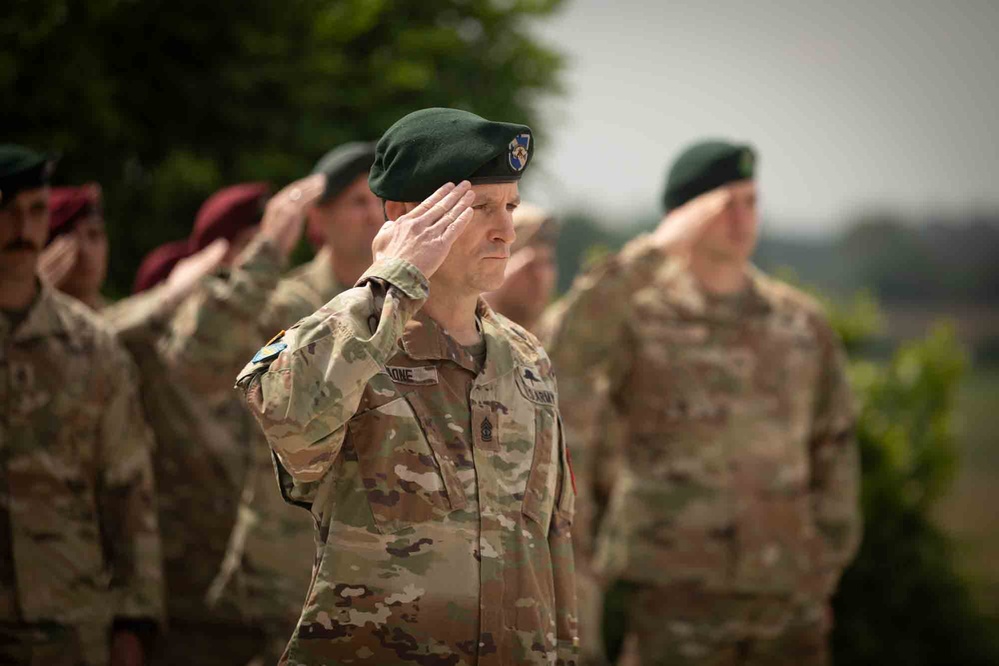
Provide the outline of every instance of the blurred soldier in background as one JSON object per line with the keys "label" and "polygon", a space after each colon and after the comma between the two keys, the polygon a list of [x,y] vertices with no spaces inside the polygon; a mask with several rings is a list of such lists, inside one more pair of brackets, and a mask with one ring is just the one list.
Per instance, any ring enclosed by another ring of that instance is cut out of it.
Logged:
{"label": "blurred soldier in background", "polygon": [[[234,526],[249,459],[246,439],[237,439],[213,405],[191,391],[165,363],[158,349],[173,313],[204,277],[231,262],[256,233],[268,184],[254,183],[225,188],[211,197],[200,210],[190,238],[160,246],[142,266],[136,282],[162,282],[150,290],[107,306],[99,291],[107,266],[107,244],[100,207],[100,190],[96,185],[52,189],[50,232],[57,235],[42,254],[39,271],[43,279],[101,313],[137,364],[142,405],[156,442],[153,464],[157,484],[169,636],[158,643],[150,658],[153,664],[181,664],[191,655],[198,655],[198,664],[243,665],[263,651],[263,631],[245,622],[240,612],[209,607],[205,595],[219,571]],[[243,423],[252,426],[252,419],[240,409]],[[238,402],[227,396],[230,407]]]}
{"label": "blurred soldier in background", "polygon": [[483,296],[493,309],[529,330],[534,330],[542,314],[551,301],[558,275],[556,257],[556,248],[559,230],[559,224],[550,213],[534,205],[523,203],[514,211],[513,217],[516,239],[512,246],[503,284],[499,289]]}
{"label": "blurred soldier in background", "polygon": [[[147,274],[166,272],[168,279],[146,291],[107,307],[102,313],[138,364],[143,404],[158,443],[153,462],[157,480],[169,633],[156,647],[150,662],[163,666],[192,662],[203,666],[243,666],[260,652],[261,644],[245,638],[250,631],[239,613],[210,608],[204,596],[219,571],[234,524],[248,461],[247,442],[239,441],[204,401],[179,381],[160,356],[157,346],[177,305],[187,297],[202,278],[216,270],[227,253],[228,240],[220,237],[201,250],[175,264],[176,252],[152,252],[152,260],[142,262]],[[172,271],[158,264],[169,264]]]}
{"label": "blurred soldier in background", "polygon": [[[167,279],[178,262],[190,255],[188,239],[184,238],[180,240],[167,242],[155,248],[144,257],[137,270],[132,287],[133,294],[139,294],[157,285]],[[228,255],[228,241],[226,241],[226,250]],[[219,266],[213,266],[211,270],[215,270]]]}
{"label": "blurred soldier in background", "polygon": [[555,388],[547,357],[533,336],[490,309],[479,295],[500,285],[514,235],[511,213],[519,203],[518,182],[534,146],[527,126],[493,122],[455,109],[425,109],[402,118],[379,140],[370,189],[383,199],[387,221],[374,241],[376,260],[359,282],[258,352],[238,380],[275,453],[285,499],[309,509],[316,520],[319,558],[313,583],[282,664],[369,663],[572,664],[575,654],[575,605],[570,529],[574,495],[559,424]]}
{"label": "blurred soldier in background", "polygon": [[50,198],[50,229],[48,245],[39,259],[38,272],[41,279],[66,294],[82,302],[94,310],[99,310],[107,304],[100,292],[107,274],[108,244],[103,215],[101,189],[95,182],[84,186],[52,188]]}
{"label": "blurred soldier in background", "polygon": [[609,400],[627,421],[622,468],[597,538],[596,566],[610,584],[604,621],[609,651],[615,655],[625,634],[633,638],[642,664],[825,664],[831,617],[828,603],[841,572],[856,551],[859,531],[857,450],[853,437],[854,416],[841,346],[815,301],[758,271],[749,262],[757,237],[755,161],[751,147],[705,140],[682,152],[670,170],[665,192],[666,218],[654,234],[633,240],[622,251],[580,278],[552,315],[551,352],[559,373],[566,421],[575,442],[581,482],[590,484],[601,461],[594,459],[594,368],[607,380]]}
{"label": "blurred soldier in background", "polygon": [[[209,592],[209,600],[221,613],[237,612],[265,631],[267,645],[263,656],[270,664],[277,660],[293,629],[309,584],[315,551],[312,521],[302,512],[286,504],[274,484],[274,470],[270,453],[259,429],[232,390],[232,380],[249,355],[275,333],[314,311],[353,283],[371,263],[371,242],[382,222],[381,204],[367,186],[367,175],[374,156],[372,144],[350,143],[326,154],[317,165],[315,174],[285,189],[268,202],[259,231],[225,275],[206,279],[176,314],[162,348],[170,366],[202,395],[218,397],[225,413],[220,415],[233,435],[248,447],[251,465],[244,487],[237,522],[231,536],[223,565]],[[281,272],[302,234],[306,214],[312,227],[327,241],[312,261],[280,280]]]}
{"label": "blurred soldier in background", "polygon": [[108,664],[141,664],[163,615],[162,575],[151,462],[152,437],[142,415],[134,366],[109,329],[85,306],[37,280],[37,263],[49,233],[49,160],[20,146],[0,146],[0,401],[3,406],[0,442],[0,662],[16,664]]}

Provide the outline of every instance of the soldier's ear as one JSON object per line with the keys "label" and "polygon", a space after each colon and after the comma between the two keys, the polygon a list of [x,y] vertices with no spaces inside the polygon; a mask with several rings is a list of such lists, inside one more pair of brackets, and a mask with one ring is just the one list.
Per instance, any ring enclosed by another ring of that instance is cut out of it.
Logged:
{"label": "soldier's ear", "polygon": [[383,200],[383,208],[386,217],[386,221],[391,220],[396,220],[403,215],[415,208],[415,204],[411,205],[401,202]]}

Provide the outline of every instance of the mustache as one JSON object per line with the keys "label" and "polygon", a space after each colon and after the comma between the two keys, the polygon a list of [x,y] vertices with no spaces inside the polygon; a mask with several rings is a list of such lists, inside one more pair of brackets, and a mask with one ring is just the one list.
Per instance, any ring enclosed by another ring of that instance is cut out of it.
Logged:
{"label": "mustache", "polygon": [[5,245],[2,249],[3,251],[24,250],[31,250],[38,251],[39,249],[36,245],[24,238],[16,238]]}

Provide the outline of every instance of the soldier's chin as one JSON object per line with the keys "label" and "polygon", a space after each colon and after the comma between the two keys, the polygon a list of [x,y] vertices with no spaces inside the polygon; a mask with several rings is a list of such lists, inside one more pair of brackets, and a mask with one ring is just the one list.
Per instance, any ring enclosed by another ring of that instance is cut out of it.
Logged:
{"label": "soldier's chin", "polygon": [[505,261],[501,262],[494,261],[493,263],[502,264],[499,270],[484,269],[478,274],[475,287],[482,293],[496,291],[504,284]]}

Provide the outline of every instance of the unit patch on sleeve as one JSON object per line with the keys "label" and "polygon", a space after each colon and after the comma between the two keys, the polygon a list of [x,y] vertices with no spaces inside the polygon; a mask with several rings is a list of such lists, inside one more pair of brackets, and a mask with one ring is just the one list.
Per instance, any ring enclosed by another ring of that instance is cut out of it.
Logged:
{"label": "unit patch on sleeve", "polygon": [[552,406],[556,406],[556,395],[553,384],[549,379],[542,378],[536,368],[520,365],[517,369],[517,384],[524,397],[533,402],[540,404]]}

